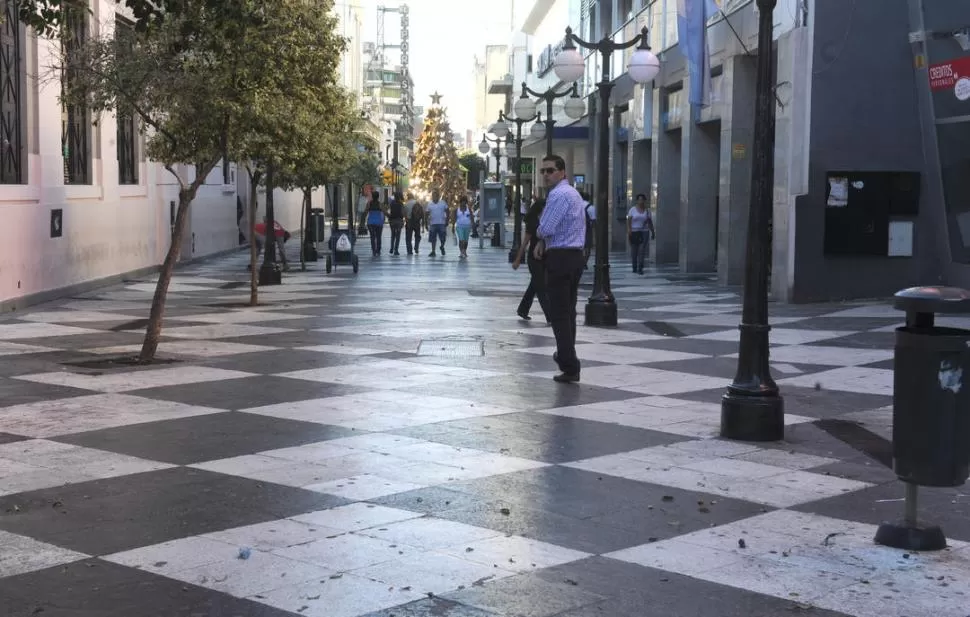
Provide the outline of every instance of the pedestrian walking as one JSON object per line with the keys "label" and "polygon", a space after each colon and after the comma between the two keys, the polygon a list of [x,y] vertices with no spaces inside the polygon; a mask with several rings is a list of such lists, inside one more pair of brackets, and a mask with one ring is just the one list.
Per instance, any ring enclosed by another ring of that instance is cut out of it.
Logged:
{"label": "pedestrian walking", "polygon": [[396,191],[392,200],[389,206],[388,218],[391,234],[391,242],[389,254],[400,256],[399,249],[402,231],[405,221],[405,211],[402,194]]}
{"label": "pedestrian walking", "polygon": [[633,272],[642,275],[646,257],[649,252],[649,240],[655,237],[655,230],[651,214],[647,207],[645,194],[639,193],[636,198],[636,204],[629,212],[627,218],[627,228],[631,250],[631,260]]}
{"label": "pedestrian walking", "polygon": [[526,258],[530,276],[530,282],[517,309],[517,313],[520,318],[527,321],[531,319],[530,312],[534,302],[537,298],[547,323],[550,323],[550,319],[546,291],[544,263],[535,257],[535,249],[539,239],[537,233],[539,221],[546,202],[541,198],[536,200],[530,208],[524,220],[525,230],[525,235],[517,255],[512,264],[514,270],[518,269],[523,258]]}
{"label": "pedestrian walking", "polygon": [[378,193],[374,193],[371,201],[368,205],[366,213],[366,220],[368,232],[370,236],[372,251],[372,255],[376,257],[380,255],[382,251],[382,236],[385,219],[385,215],[380,202]]}
{"label": "pedestrian walking", "polygon": [[576,307],[579,283],[584,269],[584,254],[586,222],[584,209],[586,205],[579,193],[567,182],[564,159],[556,154],[543,157],[541,172],[544,183],[548,190],[546,205],[541,215],[538,228],[538,235],[541,240],[535,248],[535,256],[544,261],[546,276],[546,291],[552,327],[556,341],[557,351],[553,357],[562,372],[553,378],[562,384],[579,382],[581,365],[576,353]]}
{"label": "pedestrian walking", "polygon": [[450,218],[448,204],[442,199],[438,189],[432,190],[432,199],[427,206],[426,211],[427,224],[429,231],[429,239],[431,243],[431,252],[429,256],[435,256],[435,252],[437,243],[440,239],[440,255],[445,256],[445,249],[447,225]]}
{"label": "pedestrian walking", "polygon": [[406,227],[406,247],[408,255],[418,254],[419,246],[422,232],[425,226],[425,211],[423,205],[416,199],[412,193],[408,193],[408,200],[405,204]]}
{"label": "pedestrian walking", "polygon": [[467,197],[462,197],[460,201],[459,207],[455,214],[455,234],[458,240],[461,259],[467,258],[467,250],[469,239],[474,222],[474,215],[469,207]]}

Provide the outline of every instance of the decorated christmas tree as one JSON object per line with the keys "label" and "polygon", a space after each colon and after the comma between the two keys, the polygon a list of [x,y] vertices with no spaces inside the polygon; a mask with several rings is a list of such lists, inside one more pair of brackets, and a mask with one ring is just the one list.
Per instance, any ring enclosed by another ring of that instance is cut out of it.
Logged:
{"label": "decorated christmas tree", "polygon": [[464,192],[464,176],[450,126],[447,117],[447,111],[440,103],[441,95],[435,93],[432,97],[432,105],[427,113],[422,131],[416,145],[415,155],[411,172],[412,188],[419,196],[429,200],[432,190],[439,189],[443,198],[451,208],[455,208]]}

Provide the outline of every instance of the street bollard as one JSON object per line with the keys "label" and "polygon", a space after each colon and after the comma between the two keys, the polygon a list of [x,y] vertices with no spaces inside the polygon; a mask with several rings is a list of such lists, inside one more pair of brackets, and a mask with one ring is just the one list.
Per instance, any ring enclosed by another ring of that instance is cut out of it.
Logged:
{"label": "street bollard", "polygon": [[942,550],[947,544],[944,533],[939,526],[921,526],[918,520],[918,486],[955,487],[964,484],[970,474],[970,330],[935,326],[935,314],[970,313],[970,291],[949,287],[916,287],[897,292],[893,307],[906,312],[906,325],[896,329],[893,407],[893,453],[895,474],[905,485],[905,508],[903,521],[899,523],[883,523],[874,537],[877,544],[908,550],[921,551]]}

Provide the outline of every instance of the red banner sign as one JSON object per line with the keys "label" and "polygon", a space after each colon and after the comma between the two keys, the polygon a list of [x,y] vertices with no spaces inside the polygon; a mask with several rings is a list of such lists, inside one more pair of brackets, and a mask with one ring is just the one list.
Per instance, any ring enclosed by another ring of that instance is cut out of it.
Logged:
{"label": "red banner sign", "polygon": [[953,90],[961,79],[970,79],[970,56],[958,58],[942,63],[931,65],[929,71],[930,86],[933,91],[948,90]]}

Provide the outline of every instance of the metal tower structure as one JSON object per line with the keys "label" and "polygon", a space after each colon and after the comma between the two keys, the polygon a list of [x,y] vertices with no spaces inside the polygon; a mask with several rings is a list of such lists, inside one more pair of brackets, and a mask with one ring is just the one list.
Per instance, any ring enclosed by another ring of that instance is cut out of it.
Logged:
{"label": "metal tower structure", "polygon": [[[406,3],[395,7],[381,5],[377,7],[377,38],[373,60],[374,64],[373,69],[380,71],[382,76],[387,56],[385,52],[389,49],[400,49],[402,81],[400,85],[400,104],[402,110],[398,133],[407,141],[410,150],[412,145],[413,125],[414,119],[412,86],[409,68],[409,8]],[[386,36],[385,19],[387,13],[398,13],[400,17],[400,38],[398,43],[388,43]]]}

